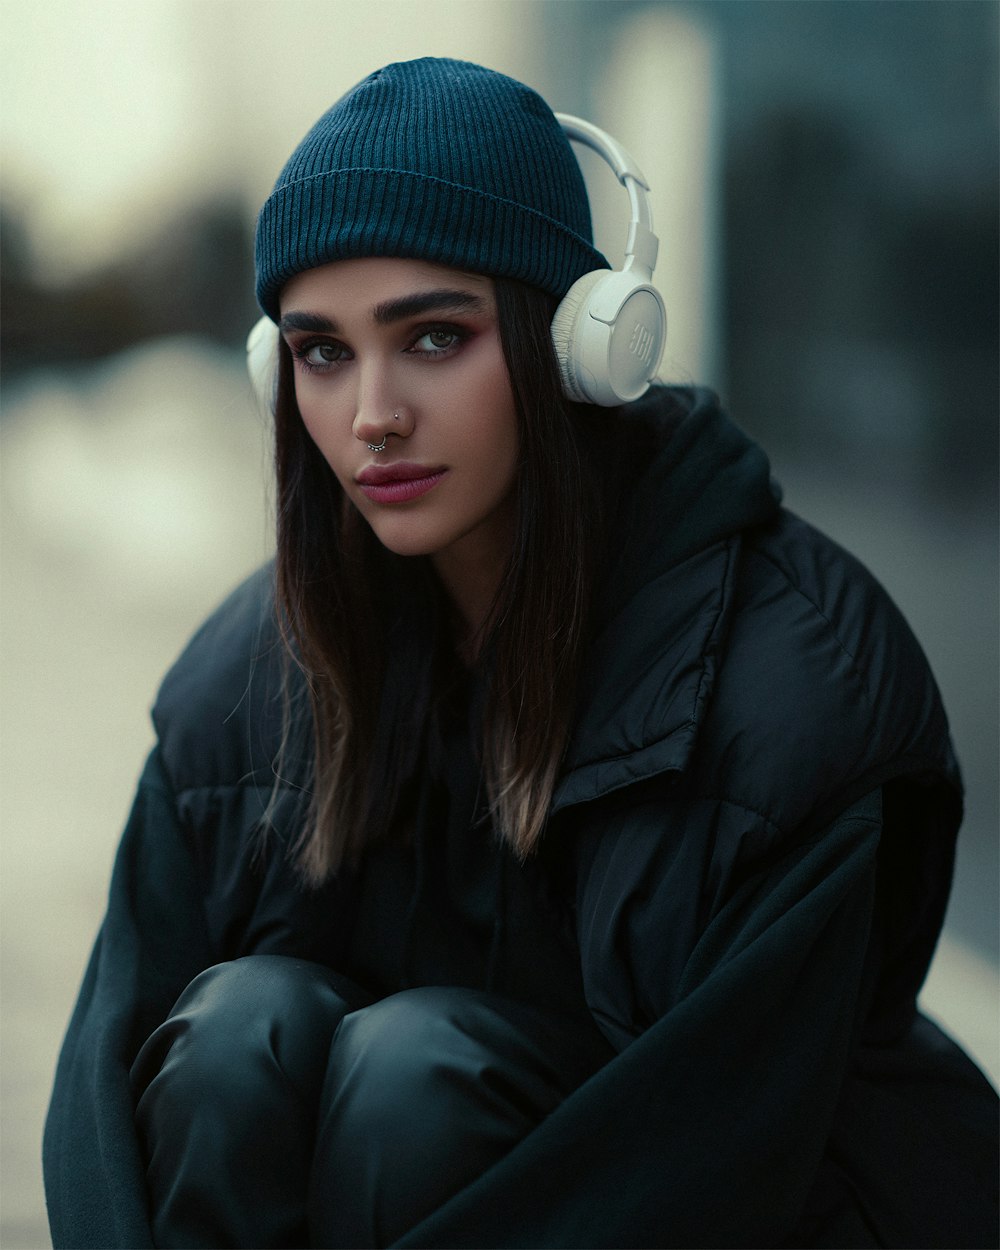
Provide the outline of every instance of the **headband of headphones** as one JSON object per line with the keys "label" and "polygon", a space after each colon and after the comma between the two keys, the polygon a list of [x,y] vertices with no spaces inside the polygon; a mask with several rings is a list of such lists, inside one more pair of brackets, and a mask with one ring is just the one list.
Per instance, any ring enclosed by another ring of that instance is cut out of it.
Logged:
{"label": "headband of headphones", "polygon": [[[659,366],[666,340],[666,314],[662,298],[651,282],[658,249],[647,196],[648,184],[632,158],[614,138],[587,121],[565,114],[555,115],[566,136],[591,148],[607,162],[629,194],[630,220],[623,267],[619,270],[598,269],[584,274],[572,285],[556,309],[551,332],[565,395],[574,401],[610,407],[636,399],[646,391]],[[246,343],[248,371],[260,404],[270,413],[274,403],[278,342],[278,328],[265,316],[252,328]]]}
{"label": "headband of headphones", "polygon": [[566,136],[591,148],[608,163],[628,192],[631,214],[622,270],[595,270],[577,279],[557,308],[552,324],[552,336],[560,369],[564,393],[575,401],[611,407],[636,399],[646,391],[659,366],[666,340],[666,314],[662,298],[651,282],[658,250],[647,194],[649,185],[630,154],[610,135],[587,121],[565,114],[555,114]]}

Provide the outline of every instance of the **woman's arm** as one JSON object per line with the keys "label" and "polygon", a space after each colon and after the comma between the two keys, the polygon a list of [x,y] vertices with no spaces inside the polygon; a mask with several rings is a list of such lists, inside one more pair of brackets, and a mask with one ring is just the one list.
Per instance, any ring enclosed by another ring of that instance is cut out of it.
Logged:
{"label": "woman's arm", "polygon": [[50,1224],[54,1247],[152,1247],[145,1197],[144,1165],[139,1157],[128,1068],[149,1031],[162,1021],[187,982],[214,961],[206,935],[197,867],[176,815],[174,797],[155,750],[147,763],[117,855],[107,909],[64,1042],[45,1129],[43,1159]]}
{"label": "woman's arm", "polygon": [[857,1023],[872,911],[880,814],[877,794],[846,812],[828,831],[742,883],[717,913],[687,962],[674,1006],[573,1095],[505,1159],[402,1239],[400,1246],[772,1246],[782,1244],[794,1227],[824,1151]]}

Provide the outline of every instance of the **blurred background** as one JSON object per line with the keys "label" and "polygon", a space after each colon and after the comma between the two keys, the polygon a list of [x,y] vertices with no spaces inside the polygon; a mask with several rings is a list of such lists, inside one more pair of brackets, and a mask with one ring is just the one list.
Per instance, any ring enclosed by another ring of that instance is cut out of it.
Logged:
{"label": "blurred background", "polygon": [[[927,650],[944,692],[970,793],[952,906],[924,1002],[998,1080],[997,779],[998,10],[992,0],[615,0],[306,0],[7,0],[0,9],[2,44],[2,630],[2,1169],[2,1246],[48,1247],[38,1160],[42,1122],[58,1046],[101,914],[112,855],[151,735],[146,712],[161,674],[204,614],[270,550],[268,438],[243,374],[242,343],[255,318],[250,245],[256,212],[293,145],[335,98],[371,69],[428,53],[478,60],[533,84],[554,107],[596,120],[633,151],[652,184],[671,334],[662,376],[714,385],[739,421],[769,449],[789,503],[864,558],[900,604]],[[624,246],[626,198],[605,167],[584,152],[599,245],[614,258]]]}

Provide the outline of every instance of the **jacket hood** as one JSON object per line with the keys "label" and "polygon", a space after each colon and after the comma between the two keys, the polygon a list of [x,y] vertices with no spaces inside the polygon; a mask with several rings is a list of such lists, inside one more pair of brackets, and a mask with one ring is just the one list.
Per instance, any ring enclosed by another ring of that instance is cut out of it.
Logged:
{"label": "jacket hood", "polygon": [[602,595],[605,604],[620,611],[653,580],[688,557],[772,518],[781,503],[781,489],[772,477],[768,457],[725,413],[716,395],[706,388],[656,388],[638,401],[619,410],[619,440],[624,450],[614,474],[621,504],[614,522],[608,574]]}
{"label": "jacket hood", "polygon": [[596,604],[594,637],[584,669],[576,724],[554,806],[556,810],[664,772],[683,769],[693,745],[700,713],[709,698],[727,622],[740,534],[777,516],[781,496],[766,456],[726,415],[713,392],[705,389],[654,388],[641,400],[620,410],[618,442],[621,457],[612,474],[617,501],[613,511],[606,573]]}

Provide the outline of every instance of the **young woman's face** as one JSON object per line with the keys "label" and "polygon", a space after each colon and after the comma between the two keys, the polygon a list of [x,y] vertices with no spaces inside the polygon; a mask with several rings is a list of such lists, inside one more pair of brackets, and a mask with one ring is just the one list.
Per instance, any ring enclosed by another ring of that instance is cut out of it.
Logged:
{"label": "young woman's face", "polygon": [[511,498],[519,451],[516,411],[500,340],[495,297],[490,279],[422,261],[390,258],[365,258],[334,262],[293,277],[281,295],[281,331],[293,355],[296,401],[306,428],[349,497],[386,547],[401,555],[425,555],[442,558],[460,548],[470,557],[491,559],[508,548],[512,531]]}

